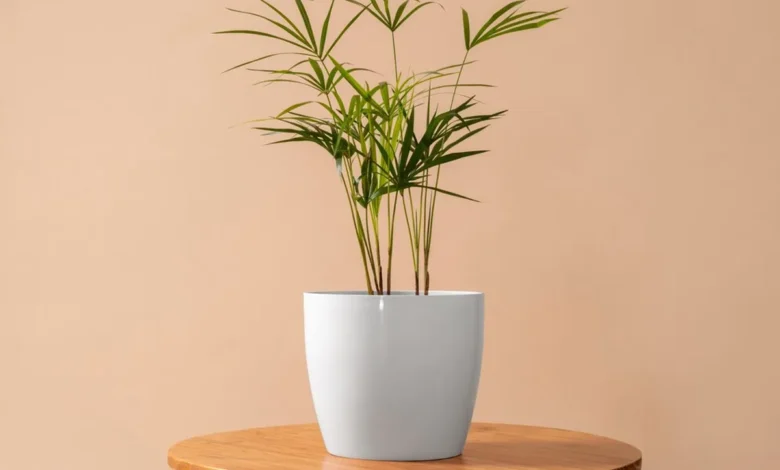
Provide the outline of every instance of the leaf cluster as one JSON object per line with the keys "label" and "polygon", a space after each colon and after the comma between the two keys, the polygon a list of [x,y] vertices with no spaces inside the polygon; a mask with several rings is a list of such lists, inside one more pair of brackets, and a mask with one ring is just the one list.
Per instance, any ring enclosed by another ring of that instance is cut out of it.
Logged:
{"label": "leaf cluster", "polygon": [[[218,31],[222,35],[248,35],[275,41],[286,49],[250,59],[225,71],[244,69],[265,75],[256,85],[295,84],[315,92],[313,99],[292,104],[272,117],[252,121],[253,128],[277,137],[270,144],[307,143],[318,147],[333,158],[349,204],[350,215],[360,249],[369,293],[391,293],[393,249],[396,214],[400,201],[410,239],[417,292],[421,291],[421,272],[426,294],[430,285],[429,265],[437,194],[475,200],[440,187],[441,168],[447,164],[488,152],[468,147],[473,138],[486,130],[494,120],[503,117],[507,111],[479,112],[475,95],[463,94],[463,90],[492,86],[487,84],[462,82],[463,72],[475,62],[467,60],[471,51],[479,45],[510,34],[539,28],[556,20],[563,9],[548,12],[520,10],[525,0],[512,1],[494,13],[479,29],[473,28],[469,14],[464,8],[462,15],[465,50],[462,62],[419,73],[400,74],[395,33],[426,7],[440,4],[434,1],[400,0],[394,8],[389,0],[342,0],[358,8],[341,28],[333,27],[335,0],[331,0],[325,16],[317,29],[303,0],[294,0],[296,14],[286,13],[269,0],[259,0],[265,8],[260,12],[228,9],[233,12],[259,19],[261,28]],[[361,77],[372,71],[337,60],[335,51],[350,29],[366,13],[392,33],[392,54],[395,73],[391,81],[381,80],[372,84]],[[294,62],[288,66],[259,68],[258,63],[270,60],[275,61],[294,56]],[[387,216],[386,237],[380,237],[380,212],[384,206]],[[434,97],[449,94],[450,105],[445,107],[435,104]],[[380,245],[387,243],[387,255],[384,259]]]}

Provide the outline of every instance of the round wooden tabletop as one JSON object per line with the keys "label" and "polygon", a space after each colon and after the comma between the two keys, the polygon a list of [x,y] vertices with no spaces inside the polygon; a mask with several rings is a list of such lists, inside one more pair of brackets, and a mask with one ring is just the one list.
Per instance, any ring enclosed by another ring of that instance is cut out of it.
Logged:
{"label": "round wooden tabletop", "polygon": [[258,470],[281,469],[299,470],[318,469],[332,470],[377,469],[451,470],[458,468],[473,470],[641,470],[641,452],[634,447],[618,441],[592,435],[562,430],[503,424],[473,424],[463,456],[454,459],[426,462],[383,462],[343,459],[326,453],[317,425],[305,425],[266,428],[216,434],[193,438],[174,445],[168,452],[168,465],[175,470]]}

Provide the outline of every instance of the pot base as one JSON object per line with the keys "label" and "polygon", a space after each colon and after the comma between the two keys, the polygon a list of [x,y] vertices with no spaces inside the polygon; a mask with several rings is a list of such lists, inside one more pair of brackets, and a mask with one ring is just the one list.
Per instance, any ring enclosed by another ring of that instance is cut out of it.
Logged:
{"label": "pot base", "polygon": [[335,457],[353,460],[361,460],[383,462],[422,462],[441,461],[453,459],[462,456],[462,451],[454,455],[439,457],[404,458],[377,457],[360,454],[361,455],[339,455],[328,451],[329,454]]}

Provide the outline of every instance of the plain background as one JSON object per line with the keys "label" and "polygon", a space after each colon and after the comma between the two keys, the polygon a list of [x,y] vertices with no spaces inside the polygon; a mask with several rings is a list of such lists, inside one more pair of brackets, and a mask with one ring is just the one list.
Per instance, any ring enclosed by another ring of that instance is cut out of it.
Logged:
{"label": "plain background", "polygon": [[[277,47],[261,39],[211,36],[210,31],[254,24],[222,7],[260,8],[255,0],[209,1],[1,0],[0,11],[0,467],[11,469],[164,469],[167,446],[190,435],[237,428],[313,421],[302,343],[301,291],[361,287],[361,267],[342,193],[330,158],[310,146],[266,147],[263,137],[233,124],[268,115],[299,99],[298,89],[252,87],[252,73],[220,75],[221,70]],[[678,1],[591,0],[571,2],[562,22],[479,49],[467,81],[490,81],[500,87],[479,92],[485,106],[512,110],[479,141],[494,152],[447,168],[443,186],[485,201],[479,205],[447,199],[440,207],[434,265],[434,287],[487,292],[486,352],[476,419],[564,427],[612,436],[641,447],[649,470],[771,468],[780,460],[780,242],[780,3],[770,0],[696,0]],[[457,62],[463,52],[458,5],[468,5],[476,22],[483,21],[501,1],[447,1],[447,15],[431,9],[399,32],[402,67],[421,69]],[[388,72],[389,36],[364,20],[339,51],[340,58]],[[397,287],[411,287],[406,251],[397,257]],[[561,3],[537,0],[531,6],[551,10]]]}

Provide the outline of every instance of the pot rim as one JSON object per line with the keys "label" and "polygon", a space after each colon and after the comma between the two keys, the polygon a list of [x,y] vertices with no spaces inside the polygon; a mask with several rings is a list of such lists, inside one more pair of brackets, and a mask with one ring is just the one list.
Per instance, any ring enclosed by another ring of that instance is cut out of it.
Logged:
{"label": "pot rim", "polygon": [[431,291],[428,296],[421,294],[416,296],[415,291],[407,290],[400,290],[398,291],[393,291],[391,295],[382,294],[380,295],[375,294],[371,295],[364,291],[310,291],[304,292],[305,296],[343,297],[360,298],[411,298],[418,297],[422,298],[441,297],[459,297],[484,296],[484,292],[470,291],[453,291],[449,290]]}

